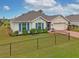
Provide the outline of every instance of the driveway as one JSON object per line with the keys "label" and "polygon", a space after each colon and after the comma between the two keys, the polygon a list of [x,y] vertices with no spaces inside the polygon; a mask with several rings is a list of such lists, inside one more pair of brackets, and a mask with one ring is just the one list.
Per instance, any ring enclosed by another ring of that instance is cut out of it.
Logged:
{"label": "driveway", "polygon": [[69,31],[65,30],[61,31],[58,31],[58,30],[54,32],[62,34],[66,34],[70,33],[70,36],[74,37],[79,38],[79,32]]}
{"label": "driveway", "polygon": [[74,37],[79,38],[79,32],[69,31],[67,32],[70,32],[70,36]]}

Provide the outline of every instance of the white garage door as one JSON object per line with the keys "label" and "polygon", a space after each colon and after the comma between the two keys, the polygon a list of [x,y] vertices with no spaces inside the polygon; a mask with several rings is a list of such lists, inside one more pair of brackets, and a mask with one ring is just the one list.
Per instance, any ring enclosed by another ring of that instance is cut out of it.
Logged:
{"label": "white garage door", "polygon": [[53,28],[56,30],[66,30],[67,29],[67,25],[64,23],[60,23],[56,24],[53,24]]}

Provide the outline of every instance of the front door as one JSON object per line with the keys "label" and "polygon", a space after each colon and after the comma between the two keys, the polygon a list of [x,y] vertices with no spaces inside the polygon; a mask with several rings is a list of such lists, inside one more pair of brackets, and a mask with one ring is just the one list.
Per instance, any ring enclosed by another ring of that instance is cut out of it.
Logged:
{"label": "front door", "polygon": [[49,31],[51,27],[51,23],[49,21],[47,24],[47,28]]}

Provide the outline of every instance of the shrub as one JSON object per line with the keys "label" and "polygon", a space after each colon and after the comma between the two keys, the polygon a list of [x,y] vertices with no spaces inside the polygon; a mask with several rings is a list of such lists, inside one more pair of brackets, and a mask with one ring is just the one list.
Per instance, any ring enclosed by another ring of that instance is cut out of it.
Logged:
{"label": "shrub", "polygon": [[43,29],[43,33],[47,33],[49,31],[47,29]]}
{"label": "shrub", "polygon": [[10,33],[10,36],[17,36],[18,35],[18,31],[17,31]]}
{"label": "shrub", "polygon": [[43,30],[42,29],[38,29],[37,32],[39,33],[43,33]]}
{"label": "shrub", "polygon": [[37,30],[35,29],[31,29],[30,32],[30,34],[36,34],[37,32]]}
{"label": "shrub", "polygon": [[15,31],[14,34],[18,35],[18,31]]}
{"label": "shrub", "polygon": [[28,34],[28,31],[24,31],[22,32],[23,34],[24,35]]}

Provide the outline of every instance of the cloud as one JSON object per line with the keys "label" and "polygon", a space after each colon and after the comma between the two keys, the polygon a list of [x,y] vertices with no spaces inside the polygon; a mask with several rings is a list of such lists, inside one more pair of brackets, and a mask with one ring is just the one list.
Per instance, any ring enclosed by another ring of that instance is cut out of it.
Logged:
{"label": "cloud", "polygon": [[69,4],[66,6],[64,6],[64,14],[68,15],[75,14],[79,14],[79,4]]}
{"label": "cloud", "polygon": [[53,7],[48,9],[43,9],[44,13],[46,13],[48,15],[61,15],[59,14],[63,15],[64,10],[62,6],[61,5],[57,5]]}
{"label": "cloud", "polygon": [[7,11],[11,10],[10,9],[10,7],[6,5],[2,7],[4,8],[3,9]]}
{"label": "cloud", "polygon": [[[79,14],[79,4],[78,3],[76,4],[77,3],[68,4],[64,6],[63,5],[58,3],[58,2],[55,1],[57,0],[24,0],[27,5],[25,7],[26,9],[28,5],[30,8],[28,9],[33,10],[37,10],[42,9],[44,12],[45,13],[49,15],[56,15],[61,14],[62,15],[66,15]],[[78,1],[79,1],[79,0],[75,0]]]}
{"label": "cloud", "polygon": [[44,8],[50,8],[56,4],[56,1],[54,0],[24,0],[26,3],[27,4],[31,6],[36,8],[38,7],[41,8],[39,7]]}

